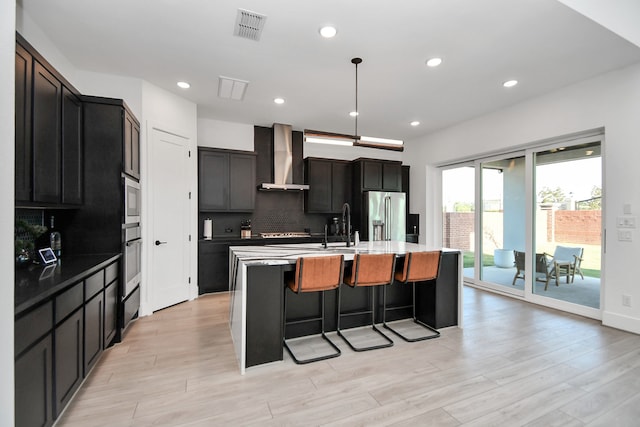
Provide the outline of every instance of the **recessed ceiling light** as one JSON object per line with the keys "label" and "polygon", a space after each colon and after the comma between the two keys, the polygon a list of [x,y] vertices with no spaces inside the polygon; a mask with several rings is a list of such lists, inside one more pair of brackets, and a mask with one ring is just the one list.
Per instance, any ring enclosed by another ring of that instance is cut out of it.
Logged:
{"label": "recessed ceiling light", "polygon": [[284,104],[285,100],[282,98],[279,97],[274,99],[274,103],[279,104]]}
{"label": "recessed ceiling light", "polygon": [[334,37],[337,33],[337,31],[335,27],[329,26],[325,26],[319,29],[319,31],[322,37],[326,38],[330,38]]}
{"label": "recessed ceiling light", "polygon": [[418,121],[414,121],[410,122],[410,125],[415,127],[416,126],[420,125],[420,122]]}
{"label": "recessed ceiling light", "polygon": [[516,80],[508,80],[503,83],[503,86],[506,88],[508,88],[516,86],[518,83],[518,81]]}
{"label": "recessed ceiling light", "polygon": [[359,115],[359,113],[355,111],[353,111],[348,114],[352,117],[355,117]]}
{"label": "recessed ceiling light", "polygon": [[439,66],[442,62],[442,59],[437,57],[435,57],[426,61],[426,65],[430,67],[435,67]]}
{"label": "recessed ceiling light", "polygon": [[180,82],[177,82],[177,86],[178,86],[183,89],[187,89],[190,88],[190,84],[186,82],[182,81],[178,81]]}

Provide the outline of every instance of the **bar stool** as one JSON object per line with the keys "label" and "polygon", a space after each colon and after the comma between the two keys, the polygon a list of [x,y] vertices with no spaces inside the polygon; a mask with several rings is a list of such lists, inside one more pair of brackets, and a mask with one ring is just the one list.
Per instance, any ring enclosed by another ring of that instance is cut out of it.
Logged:
{"label": "bar stool", "polygon": [[[295,275],[286,280],[287,288],[296,293],[321,292],[321,312],[320,317],[311,317],[290,322],[286,322],[286,315],[287,293],[285,288],[284,307],[284,318],[283,341],[285,347],[297,364],[304,364],[339,356],[341,351],[325,334],[325,291],[338,288],[342,281],[343,276],[344,260],[343,254],[334,256],[302,257],[297,259],[296,264]],[[330,354],[308,358],[298,358],[288,343],[286,337],[286,329],[287,325],[306,323],[321,321],[321,338],[330,344],[334,351]]]}
{"label": "bar stool", "polygon": [[[343,293],[339,288],[338,307],[337,332],[347,343],[354,351],[364,351],[393,346],[393,341],[382,332],[375,326],[376,306],[375,287],[388,285],[393,282],[393,278],[395,266],[395,254],[355,254],[352,268],[350,272],[345,273],[344,283],[352,288],[359,287],[368,287],[368,291],[370,300],[370,307],[364,310],[358,310],[345,313],[341,311]],[[358,346],[351,342],[342,332],[340,325],[343,317],[349,316],[364,315],[369,314],[371,317],[371,328],[384,339],[385,343],[368,346]]]}
{"label": "bar stool", "polygon": [[[416,291],[415,282],[427,281],[436,279],[438,275],[441,255],[441,251],[426,251],[424,252],[410,252],[406,254],[403,269],[395,273],[395,280],[403,284],[412,283],[412,300],[411,305],[398,306],[390,308],[386,306],[386,289],[385,289],[383,305],[383,326],[405,340],[411,342],[435,338],[441,336],[437,330],[417,319],[415,302],[416,300]],[[403,334],[386,323],[386,314],[388,310],[406,309],[407,308],[412,308],[412,317],[413,323],[422,327],[430,331],[431,333],[414,337],[409,337]]]}

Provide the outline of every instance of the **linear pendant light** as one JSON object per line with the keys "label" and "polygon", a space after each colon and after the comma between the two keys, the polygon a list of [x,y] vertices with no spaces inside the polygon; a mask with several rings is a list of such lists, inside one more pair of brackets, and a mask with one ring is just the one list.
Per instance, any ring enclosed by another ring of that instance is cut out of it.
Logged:
{"label": "linear pendant light", "polygon": [[391,139],[362,136],[358,135],[358,118],[359,114],[358,105],[358,65],[362,63],[362,58],[356,57],[351,59],[351,63],[355,65],[355,111],[353,115],[355,119],[355,130],[354,135],[341,134],[328,132],[305,129],[304,133],[306,142],[338,145],[355,146],[390,150],[397,151],[403,151],[403,141]]}

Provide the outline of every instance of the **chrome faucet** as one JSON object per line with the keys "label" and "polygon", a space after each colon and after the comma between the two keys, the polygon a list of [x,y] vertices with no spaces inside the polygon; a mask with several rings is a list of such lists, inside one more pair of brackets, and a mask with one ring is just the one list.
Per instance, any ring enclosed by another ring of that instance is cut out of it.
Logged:
{"label": "chrome faucet", "polygon": [[344,203],[342,209],[342,217],[343,229],[343,233],[346,234],[347,238],[346,246],[349,247],[351,246],[351,237],[350,233],[351,229],[351,216],[350,207],[348,203]]}

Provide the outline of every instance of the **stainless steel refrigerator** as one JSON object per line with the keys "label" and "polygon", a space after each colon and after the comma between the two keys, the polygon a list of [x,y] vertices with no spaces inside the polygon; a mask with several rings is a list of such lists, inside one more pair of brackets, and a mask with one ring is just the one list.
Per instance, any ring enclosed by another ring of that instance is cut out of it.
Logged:
{"label": "stainless steel refrigerator", "polygon": [[365,198],[364,203],[365,216],[367,228],[367,240],[371,241],[378,240],[384,240],[405,241],[406,235],[406,198],[405,193],[399,192],[391,192],[369,191],[364,194]]}

